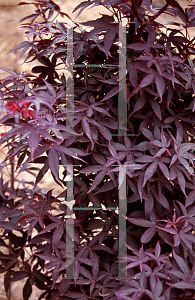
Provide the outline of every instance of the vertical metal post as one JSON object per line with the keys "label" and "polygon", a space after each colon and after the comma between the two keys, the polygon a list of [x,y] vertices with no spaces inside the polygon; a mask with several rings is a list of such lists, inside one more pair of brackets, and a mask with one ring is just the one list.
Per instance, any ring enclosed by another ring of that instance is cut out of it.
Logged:
{"label": "vertical metal post", "polygon": [[121,126],[127,128],[127,107],[126,86],[126,24],[124,27],[121,22],[120,24],[119,22],[119,86],[118,107],[118,112],[119,132],[119,136],[122,136],[127,135],[127,131],[122,129]]}
{"label": "vertical metal post", "polygon": [[127,206],[126,185],[126,165],[120,165],[119,168],[119,218],[118,222],[119,226],[119,233],[118,254],[118,260],[119,258],[118,267],[119,272],[117,276],[121,279],[127,278],[127,270],[122,270],[127,266],[127,262],[122,262],[122,258],[126,257],[127,255],[126,240],[126,220]]}
{"label": "vertical metal post", "polygon": [[73,214],[74,195],[73,194],[73,165],[68,165],[67,168],[67,175],[69,175],[69,179],[67,182],[67,210],[66,229],[66,260],[67,264],[66,273],[66,278],[69,279],[73,279],[74,277],[74,220],[72,216]]}
{"label": "vertical metal post", "polygon": [[[70,23],[69,25],[72,27],[68,28],[67,29],[67,49],[66,68],[67,68],[66,75],[66,108],[67,110],[71,109],[73,111],[69,113],[68,112],[66,122],[66,126],[73,130],[74,130],[74,87],[73,68],[73,28]],[[71,133],[67,133],[67,135],[71,136],[72,135]]]}

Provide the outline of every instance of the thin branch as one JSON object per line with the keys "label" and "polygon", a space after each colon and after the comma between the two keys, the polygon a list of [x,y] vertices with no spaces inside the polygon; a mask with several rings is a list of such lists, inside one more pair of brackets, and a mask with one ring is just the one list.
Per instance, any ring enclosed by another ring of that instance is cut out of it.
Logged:
{"label": "thin branch", "polygon": [[[148,22],[142,22],[141,26],[140,27],[137,32],[137,34],[134,39],[133,43],[134,43],[140,39],[144,30],[145,26],[151,23],[160,15],[164,12],[171,3],[174,0],[170,0],[166,3],[167,4],[163,6],[157,14],[151,17],[150,17]],[[134,54],[135,50],[131,49],[130,53],[130,57],[132,58]],[[135,0],[132,0],[132,6],[133,4],[134,2],[135,4]],[[137,18],[137,15],[136,16]]]}
{"label": "thin branch", "polygon": [[136,0],[132,0],[132,9],[134,12],[135,16],[139,21],[141,24],[144,24],[144,20],[141,18],[140,14],[137,9],[137,7],[135,1]]}
{"label": "thin branch", "polygon": [[158,13],[149,18],[149,23],[151,23],[163,13],[171,3],[172,1],[173,3],[173,0],[169,0],[159,11]]}

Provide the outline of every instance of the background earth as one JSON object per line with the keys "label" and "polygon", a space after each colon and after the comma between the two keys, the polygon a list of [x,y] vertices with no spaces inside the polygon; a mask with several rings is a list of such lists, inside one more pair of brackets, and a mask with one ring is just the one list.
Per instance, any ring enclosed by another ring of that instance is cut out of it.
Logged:
{"label": "background earth", "polygon": [[[30,72],[35,63],[22,64],[24,57],[18,61],[19,52],[7,54],[11,49],[26,39],[25,36],[25,30],[20,28],[18,22],[24,17],[33,13],[34,5],[16,6],[21,1],[17,0],[0,0],[0,68],[8,68],[18,73],[24,72],[25,71]],[[67,13],[74,21],[85,21],[95,19],[101,16],[100,13],[108,13],[108,10],[101,7],[101,9],[96,7],[94,8],[84,10],[78,18],[76,18],[78,12],[72,13],[73,9],[84,0],[76,0],[72,1],[64,0],[53,0],[60,6],[62,11]],[[22,300],[22,288],[26,280],[25,279],[18,282],[12,283],[11,292],[11,300]],[[53,178],[48,174],[40,185],[41,187],[46,189],[55,188],[56,193],[61,191],[53,181]],[[0,300],[7,299],[3,285],[3,274],[1,274],[0,281]],[[35,288],[29,300],[37,300],[41,292]],[[180,5],[185,8],[187,4],[193,4],[194,0],[179,0]],[[161,5],[165,4],[165,0],[156,0],[152,2],[156,5]],[[7,77],[8,73],[0,69],[0,79]],[[0,164],[5,156],[5,150],[0,149]],[[190,29],[190,34],[193,38],[195,35],[195,28]],[[162,16],[158,19],[164,23],[169,20]],[[4,132],[6,130],[2,125],[0,132]],[[28,175],[28,180],[34,180],[32,176]],[[30,0],[25,0],[25,2],[30,2]],[[25,174],[25,181],[27,178]]]}

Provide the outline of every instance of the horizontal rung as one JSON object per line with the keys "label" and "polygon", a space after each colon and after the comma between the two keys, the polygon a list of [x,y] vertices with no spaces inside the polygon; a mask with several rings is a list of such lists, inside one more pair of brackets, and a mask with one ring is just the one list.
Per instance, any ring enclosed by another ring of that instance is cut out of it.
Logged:
{"label": "horizontal rung", "polygon": [[117,65],[111,64],[113,65],[105,64],[75,64],[72,66],[77,67],[119,67],[119,65]]}
{"label": "horizontal rung", "polygon": [[72,209],[77,210],[101,210],[99,209],[104,210],[115,210],[119,208],[117,207],[104,207],[106,208],[100,207],[91,207],[81,208],[75,207]]}

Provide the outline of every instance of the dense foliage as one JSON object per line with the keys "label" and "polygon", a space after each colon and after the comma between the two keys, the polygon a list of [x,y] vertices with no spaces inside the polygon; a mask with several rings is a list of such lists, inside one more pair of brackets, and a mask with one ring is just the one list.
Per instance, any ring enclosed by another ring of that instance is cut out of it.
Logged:
{"label": "dense foliage", "polygon": [[[195,6],[189,2],[188,8],[183,9],[176,0],[166,0],[164,7],[153,6],[151,0],[91,0],[80,3],[74,10],[80,13],[87,7],[104,5],[109,15],[103,14],[97,19],[82,24],[74,22],[74,64],[106,64],[110,66],[82,67],[74,66],[74,106],[67,94],[68,80],[65,75],[67,51],[67,33],[68,23],[58,22],[55,17],[59,15],[69,21],[68,15],[60,11],[60,7],[51,0],[34,0],[29,3],[21,1],[20,5],[34,4],[36,9],[33,15],[27,16],[22,20],[28,39],[11,51],[21,50],[21,56],[27,52],[26,61],[39,61],[38,65],[32,69],[33,74],[18,74],[11,70],[9,76],[1,81],[0,88],[2,118],[0,123],[12,128],[2,136],[0,142],[9,149],[6,160],[1,164],[1,172],[15,158],[17,162],[16,170],[35,172],[36,178],[31,189],[30,185],[19,188],[13,182],[14,178],[8,181],[2,177],[0,183],[0,235],[0,271],[3,275],[6,292],[11,282],[27,278],[22,292],[25,300],[29,299],[34,285],[44,292],[39,299],[117,300],[144,299],[160,300],[171,299],[194,299],[195,283],[195,234],[195,187],[194,170],[195,102],[194,39],[189,37],[188,28],[195,26]],[[127,134],[118,135],[118,92],[119,74],[118,70],[119,24],[123,19],[127,21],[127,62],[126,85],[128,113]],[[124,166],[127,190],[127,214],[126,218],[127,248],[127,278],[118,278],[118,235],[119,210],[113,209],[119,206],[119,167]],[[67,206],[66,170],[68,165],[74,166],[74,262],[74,279],[66,278],[67,257],[66,252],[69,230],[66,222]],[[51,190],[45,194],[38,185],[46,174],[51,170],[54,181],[65,189],[60,195],[54,195]],[[177,17],[168,29],[156,20],[162,13]],[[67,121],[73,117],[73,122],[69,125]],[[83,25],[92,27],[84,30]]]}

